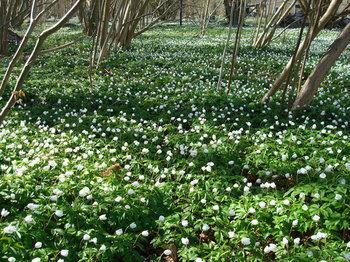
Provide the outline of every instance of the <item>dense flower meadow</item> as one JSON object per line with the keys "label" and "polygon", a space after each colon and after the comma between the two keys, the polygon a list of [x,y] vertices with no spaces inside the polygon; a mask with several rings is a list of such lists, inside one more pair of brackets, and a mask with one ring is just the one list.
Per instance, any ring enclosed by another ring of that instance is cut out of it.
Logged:
{"label": "dense flower meadow", "polygon": [[[223,28],[210,29],[207,36],[198,39],[196,28],[186,27],[182,29],[169,25],[152,30],[136,40],[130,50],[115,53],[90,80],[88,76],[89,40],[74,29],[65,29],[49,41],[48,45],[56,45],[66,40],[82,37],[79,44],[40,59],[25,85],[25,97],[10,115],[0,133],[0,261],[245,261],[350,261],[350,138],[349,134],[350,106],[350,73],[349,51],[341,58],[328,77],[310,109],[300,112],[290,112],[278,98],[266,105],[259,104],[260,99],[289,57],[298,32],[291,29],[269,48],[258,50],[250,48],[252,29],[245,29],[243,45],[238,63],[237,75],[230,96],[216,88],[227,29]],[[312,47],[308,72],[338,32],[326,30]],[[5,71],[2,65],[0,75]]]}

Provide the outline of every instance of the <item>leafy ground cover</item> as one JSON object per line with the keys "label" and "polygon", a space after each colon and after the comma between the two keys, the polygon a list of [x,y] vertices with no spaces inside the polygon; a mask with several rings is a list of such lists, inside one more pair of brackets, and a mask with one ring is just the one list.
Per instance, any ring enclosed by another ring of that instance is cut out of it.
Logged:
{"label": "leafy ground cover", "polygon": [[[269,48],[258,50],[250,48],[252,29],[246,28],[235,81],[231,96],[215,89],[227,28],[211,28],[204,38],[196,38],[197,29],[189,27],[180,28],[168,25],[154,29],[136,40],[130,50],[116,53],[94,74],[92,86],[88,78],[89,42],[76,28],[65,29],[49,41],[48,46],[58,45],[66,40],[81,37],[79,44],[47,56],[37,62],[25,86],[26,97],[15,109],[0,132],[0,254],[2,261],[122,261],[223,261],[345,261],[350,259],[350,209],[349,205],[350,153],[349,123],[350,117],[350,78],[349,51],[342,57],[329,75],[311,108],[301,112],[289,112],[278,99],[267,105],[258,102],[290,55],[298,31],[290,30]],[[325,31],[312,48],[308,71],[321,55],[327,43],[338,34],[334,31]]]}

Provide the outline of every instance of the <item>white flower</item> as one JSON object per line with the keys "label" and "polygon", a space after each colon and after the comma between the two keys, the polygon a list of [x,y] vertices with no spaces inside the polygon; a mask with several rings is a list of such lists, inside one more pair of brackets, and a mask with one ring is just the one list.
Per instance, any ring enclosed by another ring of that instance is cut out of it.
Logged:
{"label": "white flower", "polygon": [[208,231],[210,228],[211,227],[207,224],[204,224],[202,227],[203,232],[204,231]]}
{"label": "white flower", "polygon": [[30,261],[35,262],[40,262],[42,260],[38,257],[35,258]]}
{"label": "white flower", "polygon": [[62,210],[57,210],[56,209],[55,214],[57,217],[62,217],[64,214]]}
{"label": "white flower", "polygon": [[341,200],[342,199],[342,195],[338,194],[335,195],[335,200]]}
{"label": "white flower", "polygon": [[3,232],[6,234],[11,234],[17,231],[17,227],[15,226],[9,225],[3,229]]}
{"label": "white flower", "polygon": [[311,236],[311,239],[315,241],[317,241],[323,239],[327,237],[327,234],[325,233],[319,232],[316,234]]}
{"label": "white flower", "polygon": [[266,253],[275,252],[277,247],[275,244],[272,243],[270,244],[264,248],[264,252]]}
{"label": "white flower", "polygon": [[118,235],[122,235],[123,233],[123,229],[119,229],[115,231],[115,234]]}
{"label": "white flower", "polygon": [[165,219],[165,217],[161,215],[160,217],[159,215],[159,221],[163,222]]}
{"label": "white flower", "polygon": [[91,239],[90,242],[96,244],[97,244],[97,238],[95,237]]}
{"label": "white flower", "polygon": [[149,232],[146,230],[144,231],[142,231],[141,234],[142,236],[147,237],[149,236]]}
{"label": "white flower", "polygon": [[233,210],[229,210],[229,214],[230,216],[234,216],[235,215],[235,211]]}
{"label": "white flower", "polygon": [[183,227],[187,227],[188,225],[188,221],[187,220],[183,220],[182,219],[181,224]]}
{"label": "white flower", "polygon": [[168,249],[164,250],[163,254],[164,252],[164,255],[169,256],[172,254],[172,251]]}
{"label": "white flower", "polygon": [[188,245],[189,243],[189,239],[187,238],[181,238],[181,241],[183,245]]}
{"label": "white flower", "polygon": [[292,224],[293,226],[297,226],[298,224],[298,220],[296,219],[297,220],[293,220]]}
{"label": "white flower", "polygon": [[1,211],[1,217],[5,218],[7,216],[11,213],[10,212],[3,208]]}
{"label": "white flower", "polygon": [[286,205],[290,205],[290,201],[287,199],[285,200],[283,200],[283,204]]}
{"label": "white flower", "polygon": [[248,212],[252,214],[256,212],[257,211],[253,208],[249,208]]}
{"label": "white flower", "polygon": [[83,235],[83,240],[86,241],[90,240],[90,235],[86,234]]}
{"label": "white flower", "polygon": [[120,202],[121,202],[123,198],[120,196],[119,196],[115,198],[115,202],[119,203]]}
{"label": "white flower", "polygon": [[287,238],[283,237],[282,242],[282,243],[284,246],[288,245],[289,242]]}
{"label": "white flower", "polygon": [[257,225],[259,223],[258,220],[255,219],[251,221],[252,226],[253,225]]}
{"label": "white flower", "polygon": [[350,171],[350,162],[349,162],[345,164],[346,169],[349,171]]}
{"label": "white flower", "polygon": [[250,245],[251,243],[251,242],[250,238],[244,237],[241,239],[241,243],[244,245]]}
{"label": "white flower", "polygon": [[15,262],[17,260],[13,257],[9,257],[8,260],[8,262]]}
{"label": "white flower", "polygon": [[200,258],[196,258],[195,261],[196,262],[202,262],[204,261]]}
{"label": "white flower", "polygon": [[137,227],[136,223],[131,223],[130,226],[131,229],[135,229]]}
{"label": "white flower", "polygon": [[61,256],[66,257],[68,256],[69,252],[69,250],[61,250],[60,252]]}
{"label": "white flower", "polygon": [[228,234],[229,238],[233,238],[235,236],[235,232],[233,231],[229,231]]}
{"label": "white flower", "polygon": [[24,219],[24,220],[26,223],[30,223],[34,221],[33,220],[32,215],[27,215]]}
{"label": "white flower", "polygon": [[33,210],[39,208],[39,205],[37,204],[31,203],[30,202],[27,206],[28,209]]}
{"label": "white flower", "polygon": [[313,193],[313,197],[317,199],[321,198],[320,197],[320,194],[319,193],[315,193],[314,195]]}
{"label": "white flower", "polygon": [[89,188],[87,187],[85,187],[79,191],[79,195],[80,197],[84,197],[88,196],[91,192]]}
{"label": "white flower", "polygon": [[103,221],[107,219],[106,214],[101,215],[99,216],[99,220]]}
{"label": "white flower", "polygon": [[99,250],[101,251],[105,251],[106,250],[106,246],[103,244],[102,244]]}
{"label": "white flower", "polygon": [[42,247],[42,242],[36,242],[34,246],[37,250],[38,249]]}
{"label": "white flower", "polygon": [[145,148],[143,148],[141,152],[143,155],[144,153],[144,155],[149,153],[149,149]]}
{"label": "white flower", "polygon": [[316,222],[320,220],[320,217],[318,215],[314,215],[312,218],[312,220],[316,221]]}
{"label": "white flower", "polygon": [[217,211],[218,209],[219,211],[219,206],[218,205],[214,205],[213,208],[213,210]]}
{"label": "white flower", "polygon": [[297,170],[297,174],[301,174],[304,175],[308,173],[306,172],[308,172],[306,168],[302,168]]}
{"label": "white flower", "polygon": [[198,184],[199,180],[197,179],[193,180],[189,183],[193,186],[196,186],[194,185]]}
{"label": "white flower", "polygon": [[299,245],[300,243],[300,238],[295,238],[293,241],[295,245]]}
{"label": "white flower", "polygon": [[261,208],[265,208],[266,207],[266,203],[262,201],[260,202],[259,203],[259,207]]}
{"label": "white flower", "polygon": [[325,179],[326,178],[326,174],[324,173],[322,173],[318,176],[322,179]]}

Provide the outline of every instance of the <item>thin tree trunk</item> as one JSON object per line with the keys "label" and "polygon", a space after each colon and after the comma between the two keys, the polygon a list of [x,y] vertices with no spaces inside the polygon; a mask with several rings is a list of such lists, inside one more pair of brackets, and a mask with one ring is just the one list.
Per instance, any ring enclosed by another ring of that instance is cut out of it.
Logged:
{"label": "thin tree trunk", "polygon": [[240,0],[240,10],[238,26],[236,33],[236,35],[233,52],[232,57],[230,72],[229,79],[226,92],[229,94],[231,90],[231,86],[233,77],[235,73],[235,67],[237,59],[239,49],[240,45],[241,35],[244,21],[245,9],[246,4],[246,0]]}
{"label": "thin tree trunk", "polygon": [[[320,18],[321,15],[322,3],[324,1],[320,0],[315,0],[315,7],[317,7],[316,11],[313,17],[314,22],[313,20],[312,24],[310,24],[309,28],[310,28],[308,36],[308,41],[304,57],[301,68],[299,76],[299,80],[297,88],[297,93],[299,93],[301,88],[303,77],[306,65],[307,60],[309,55],[309,53],[311,46],[311,37],[309,36],[313,35]],[[291,104],[291,99],[289,104]]]}
{"label": "thin tree trunk", "polygon": [[183,24],[183,17],[184,7],[183,0],[180,0],[180,19],[179,23],[180,21],[180,26],[184,25]]}
{"label": "thin tree trunk", "polygon": [[[233,8],[233,4],[231,8],[230,18],[230,22],[228,36],[225,45],[222,57],[220,69],[218,82],[217,83],[217,89],[218,91],[221,86],[222,82],[222,78],[225,61],[226,60],[227,48],[231,39],[233,23],[233,13],[234,9]],[[232,0],[233,3],[234,0]]]}
{"label": "thin tree trunk", "polygon": [[[270,98],[272,96],[277,92],[288,77],[294,65],[294,62],[299,60],[302,56],[303,55],[308,43],[308,39],[304,39],[302,43],[296,53],[289,61],[280,75],[276,80],[273,85],[265,95],[262,100],[262,102],[267,102]],[[342,1],[343,0],[332,0],[332,1],[320,20],[320,21],[315,30],[313,35],[311,35],[311,41],[313,41],[319,33],[333,17],[337,11]]]}
{"label": "thin tree trunk", "polygon": [[314,97],[321,83],[337,60],[347,47],[350,43],[350,23],[344,29],[340,35],[333,43],[328,50],[306,81],[296,99],[293,105],[293,109],[296,109],[306,107],[310,104]]}
{"label": "thin tree trunk", "polygon": [[41,33],[31,54],[24,65],[18,78],[15,86],[13,90],[9,99],[6,104],[3,108],[0,114],[0,126],[3,122],[3,121],[17,101],[20,97],[21,90],[24,82],[33,64],[39,56],[45,41],[48,37],[58,31],[74,14],[78,9],[80,5],[84,0],[77,0],[71,9],[54,25]]}
{"label": "thin tree trunk", "polygon": [[212,0],[207,0],[206,2],[205,11],[204,11],[201,23],[201,36],[204,36],[205,34],[207,22],[208,17],[209,13],[210,1]]}
{"label": "thin tree trunk", "polygon": [[43,9],[40,13],[35,16],[34,15],[37,2],[36,0],[33,0],[31,9],[30,22],[30,23],[26,32],[20,44],[10,62],[7,68],[0,85],[0,96],[2,96],[4,92],[11,74],[16,64],[20,58],[29,39],[35,27],[41,18],[44,14],[46,12],[58,2],[58,0],[53,1],[52,3]]}
{"label": "thin tree trunk", "polygon": [[9,25],[7,19],[6,20],[7,14],[7,9],[8,7],[7,0],[1,0],[0,3],[0,47],[0,55],[7,55],[8,45],[8,27]]}

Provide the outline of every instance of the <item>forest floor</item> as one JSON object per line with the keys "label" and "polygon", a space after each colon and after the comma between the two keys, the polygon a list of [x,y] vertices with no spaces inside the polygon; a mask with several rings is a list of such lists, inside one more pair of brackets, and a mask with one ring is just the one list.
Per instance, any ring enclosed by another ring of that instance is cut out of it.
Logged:
{"label": "forest floor", "polygon": [[[154,29],[135,40],[130,50],[117,52],[104,62],[90,84],[88,73],[90,40],[73,27],[66,28],[48,41],[47,46],[55,46],[79,37],[79,44],[41,58],[35,65],[23,89],[26,95],[11,113],[0,133],[0,261],[6,261],[11,257],[23,262],[38,258],[44,261],[165,261],[303,261],[345,261],[350,259],[350,193],[350,141],[349,132],[350,110],[350,75],[349,50],[342,56],[324,83],[315,101],[307,111],[289,112],[284,101],[277,99],[264,106],[259,101],[291,55],[299,31],[291,29],[270,47],[258,50],[249,47],[253,29],[245,28],[234,84],[230,95],[225,95],[226,74],[222,90],[217,91],[216,87],[227,28],[210,28],[206,36],[197,38],[198,28],[167,25]],[[311,70],[337,32],[325,31],[312,46],[307,72]],[[0,76],[4,73],[7,60],[3,59]],[[230,54],[225,65],[228,72]]]}

